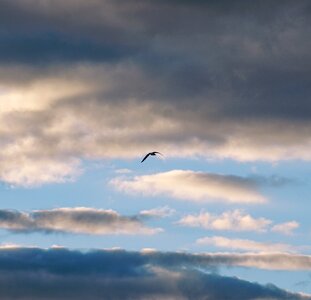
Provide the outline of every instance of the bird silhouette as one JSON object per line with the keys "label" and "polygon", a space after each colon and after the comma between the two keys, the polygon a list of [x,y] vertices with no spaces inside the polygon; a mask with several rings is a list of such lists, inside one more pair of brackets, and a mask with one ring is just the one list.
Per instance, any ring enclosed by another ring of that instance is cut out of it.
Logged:
{"label": "bird silhouette", "polygon": [[159,152],[155,151],[153,152],[151,152],[145,155],[146,156],[142,159],[141,163],[145,161],[150,155],[152,156],[156,156],[156,154],[159,154],[163,156],[164,155]]}

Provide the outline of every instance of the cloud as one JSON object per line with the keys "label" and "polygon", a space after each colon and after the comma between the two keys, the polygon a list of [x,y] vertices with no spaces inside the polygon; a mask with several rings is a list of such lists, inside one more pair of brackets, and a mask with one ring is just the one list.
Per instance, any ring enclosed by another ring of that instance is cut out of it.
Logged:
{"label": "cloud", "polygon": [[295,221],[292,221],[279,224],[273,225],[273,221],[262,217],[258,218],[255,218],[248,214],[243,210],[239,209],[234,209],[236,210],[226,211],[219,215],[214,214],[207,212],[202,211],[198,214],[189,214],[181,218],[176,224],[183,226],[194,227],[200,227],[209,230],[219,230],[242,231],[252,231],[263,232],[270,231],[277,232],[282,234],[291,235],[295,229],[299,227],[299,223]]}
{"label": "cloud", "polygon": [[[310,19],[308,15],[308,1],[287,1],[281,6],[264,3],[254,7],[242,1],[224,5],[215,1],[188,3],[184,1],[129,1],[125,4],[117,1],[52,1],[20,0],[14,1],[2,0],[0,14],[1,24],[0,43],[4,45],[0,55],[0,138],[1,142],[0,167],[0,179],[13,185],[30,186],[76,178],[81,162],[86,159],[139,158],[151,149],[161,150],[168,157],[201,157],[213,159],[228,158],[240,161],[274,161],[294,159],[310,160],[310,102],[310,68],[305,62],[310,61]],[[24,166],[25,170],[19,175],[17,165]],[[37,171],[27,172],[30,167]],[[53,165],[59,166],[55,171]]]}
{"label": "cloud", "polygon": [[[145,226],[142,221],[142,215],[139,214],[135,216],[122,216],[113,210],[108,210],[80,207],[76,207],[74,208],[60,208],[49,210],[40,210],[29,213],[10,210],[0,210],[0,228],[15,232],[23,232],[27,233],[36,232],[44,232],[49,233],[56,232],[82,234],[154,234],[161,232],[162,228],[150,228]],[[149,213],[148,218],[154,217]]]}
{"label": "cloud", "polygon": [[173,215],[176,211],[167,206],[163,206],[165,207],[161,207],[148,210],[144,210],[140,212],[140,216],[149,218],[156,217],[167,217]]}
{"label": "cloud", "polygon": [[291,235],[293,234],[293,230],[297,229],[299,227],[299,223],[295,221],[289,221],[291,222],[280,223],[282,224],[277,224],[274,226],[273,226],[271,230],[275,232],[282,233],[287,235]]}
{"label": "cloud", "polygon": [[[17,186],[26,188],[39,186],[43,184],[52,183],[57,183],[72,182],[82,173],[82,169],[80,167],[79,161],[74,159],[69,159],[64,161],[49,159],[41,159],[35,160],[24,157],[14,157],[10,155],[13,159],[6,161],[1,159],[0,163],[2,167],[0,177],[1,180],[8,183],[13,187]],[[25,140],[25,144],[33,142]]]}
{"label": "cloud", "polygon": [[212,237],[206,237],[198,239],[196,242],[201,245],[212,245],[221,248],[227,248],[236,250],[240,250],[252,252],[252,251],[259,252],[290,252],[295,250],[295,247],[292,247],[291,245],[279,243],[273,243],[257,242],[252,240],[242,239],[230,239],[225,237],[219,236]]}
{"label": "cloud", "polygon": [[115,173],[120,174],[127,174],[132,173],[132,170],[128,169],[124,168],[126,169],[119,169],[115,170]]}
{"label": "cloud", "polygon": [[22,246],[18,244],[12,243],[1,243],[0,245],[0,249],[9,249],[22,248]]}
{"label": "cloud", "polygon": [[147,195],[167,195],[174,198],[198,202],[208,202],[218,200],[229,203],[263,203],[268,200],[258,192],[258,185],[257,181],[251,178],[247,178],[229,175],[223,175],[185,170],[174,170],[167,172],[141,176],[137,176],[132,179],[116,178],[111,181],[111,184],[121,191],[132,193],[141,193]]}
{"label": "cloud", "polygon": [[237,210],[229,211],[225,212],[220,215],[216,215],[206,212],[201,212],[197,215],[187,215],[180,219],[177,224],[184,226],[195,227],[201,227],[205,229],[218,230],[246,231],[256,231],[261,232],[266,231],[268,226],[273,222],[265,218],[254,218],[250,215],[241,210],[235,209]]}
{"label": "cloud", "polygon": [[[119,250],[112,250],[108,251],[98,250],[84,252],[69,250],[65,248],[54,248],[45,250],[37,248],[17,248],[15,249],[0,249],[0,266],[1,270],[0,291],[1,298],[8,299],[83,299],[87,298],[94,299],[152,299],[207,299],[215,300],[220,299],[242,300],[253,299],[310,299],[310,297],[289,292],[278,288],[272,284],[262,285],[232,277],[226,277],[209,272],[215,261],[217,266],[225,257],[180,253],[150,252],[130,252]],[[11,286],[18,286],[18,289],[12,289]],[[231,258],[227,257],[229,264]]]}

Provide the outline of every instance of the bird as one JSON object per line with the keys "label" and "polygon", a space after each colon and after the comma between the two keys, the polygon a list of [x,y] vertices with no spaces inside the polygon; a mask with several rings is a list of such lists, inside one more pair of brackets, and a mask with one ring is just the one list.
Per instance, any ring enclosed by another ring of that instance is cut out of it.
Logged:
{"label": "bird", "polygon": [[163,156],[164,155],[159,152],[155,151],[154,152],[150,152],[147,154],[145,156],[142,160],[141,163],[145,161],[148,157],[148,156],[152,155],[150,156],[156,156],[156,154],[159,154]]}

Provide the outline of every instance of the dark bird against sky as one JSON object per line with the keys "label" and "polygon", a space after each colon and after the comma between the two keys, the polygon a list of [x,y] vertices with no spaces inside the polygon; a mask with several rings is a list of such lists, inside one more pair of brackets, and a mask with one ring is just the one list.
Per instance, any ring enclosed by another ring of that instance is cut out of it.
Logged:
{"label": "dark bird against sky", "polygon": [[153,152],[151,152],[145,155],[145,156],[141,162],[141,163],[145,161],[148,157],[148,156],[153,155],[151,156],[156,156],[156,154],[159,154],[163,156],[164,155],[159,152],[155,151]]}

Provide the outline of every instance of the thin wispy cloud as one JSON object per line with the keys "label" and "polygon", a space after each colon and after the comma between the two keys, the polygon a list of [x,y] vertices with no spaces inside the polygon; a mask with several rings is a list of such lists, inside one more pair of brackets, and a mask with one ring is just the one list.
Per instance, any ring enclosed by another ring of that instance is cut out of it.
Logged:
{"label": "thin wispy cloud", "polygon": [[149,175],[138,176],[129,179],[123,178],[116,178],[110,182],[114,186],[119,190],[129,193],[148,195],[148,196],[165,195],[178,199],[197,202],[212,202],[218,200],[229,203],[247,203],[247,204],[268,202],[267,200],[259,191],[259,185],[257,181],[252,178],[241,177],[230,175],[223,175],[185,170],[175,170],[171,171]]}
{"label": "thin wispy cloud", "polygon": [[251,240],[245,239],[233,239],[220,236],[213,236],[211,237],[204,237],[197,240],[196,243],[200,245],[211,245],[223,249],[240,250],[248,252],[291,252],[297,250],[296,248],[288,244],[279,243],[259,242]]}
{"label": "thin wispy cloud", "polygon": [[118,174],[128,174],[134,172],[132,170],[128,169],[119,169],[115,170],[115,173]]}
{"label": "thin wispy cloud", "polygon": [[171,208],[167,206],[163,206],[165,207],[161,207],[148,210],[143,210],[140,212],[140,216],[149,218],[153,218],[158,217],[156,218],[162,217],[166,217],[171,216],[176,213],[176,210]]}
{"label": "thin wispy cloud", "polygon": [[275,232],[280,233],[287,235],[292,235],[294,230],[298,228],[299,227],[299,223],[295,221],[291,221],[283,223],[274,225],[271,230]]}

